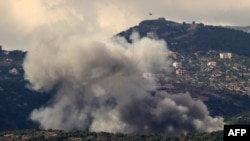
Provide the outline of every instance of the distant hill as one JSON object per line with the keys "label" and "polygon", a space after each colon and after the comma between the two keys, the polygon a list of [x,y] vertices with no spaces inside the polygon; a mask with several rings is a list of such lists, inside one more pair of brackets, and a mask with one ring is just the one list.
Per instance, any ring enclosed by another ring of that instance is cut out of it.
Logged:
{"label": "distant hill", "polygon": [[228,28],[242,31],[248,33],[250,33],[250,26],[226,26],[226,28]]}
{"label": "distant hill", "polygon": [[121,32],[117,35],[123,36],[129,41],[129,37],[133,31],[137,31],[142,37],[147,36],[147,34],[151,32],[156,34],[159,39],[164,39],[168,44],[169,49],[173,51],[182,52],[194,52],[199,51],[218,50],[222,51],[229,52],[250,57],[250,34],[242,31],[228,28],[219,26],[206,25],[202,23],[188,23],[182,22],[184,23],[179,23],[167,20],[163,18],[152,20],[146,20],[139,23],[139,25],[132,27],[127,30]]}

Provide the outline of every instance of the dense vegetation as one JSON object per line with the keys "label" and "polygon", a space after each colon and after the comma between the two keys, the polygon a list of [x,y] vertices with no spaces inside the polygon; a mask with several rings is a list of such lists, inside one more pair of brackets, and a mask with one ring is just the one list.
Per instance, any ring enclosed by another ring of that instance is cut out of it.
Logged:
{"label": "dense vegetation", "polygon": [[16,141],[69,141],[67,140],[76,141],[209,141],[223,141],[223,132],[221,131],[209,133],[189,134],[176,136],[172,136],[156,134],[132,134],[114,133],[98,132],[100,133],[93,132],[79,131],[75,131],[67,132],[59,130],[17,130],[19,131],[5,132],[0,132],[0,140],[4,140],[9,141],[7,140]]}
{"label": "dense vegetation", "polygon": [[23,77],[24,73],[23,71],[22,64],[25,54],[25,52],[19,51],[9,51],[11,52],[0,50],[0,130],[9,130],[26,129],[37,128],[38,126],[29,119],[29,115],[34,109],[39,107],[43,104],[48,100],[49,95],[45,94],[38,93],[30,90],[25,87],[27,84]]}

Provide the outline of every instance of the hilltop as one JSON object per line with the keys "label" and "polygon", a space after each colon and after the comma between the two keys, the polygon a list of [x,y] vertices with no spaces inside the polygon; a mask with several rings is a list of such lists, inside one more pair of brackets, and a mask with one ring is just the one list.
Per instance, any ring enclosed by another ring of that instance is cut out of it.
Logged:
{"label": "hilltop", "polygon": [[172,21],[167,20],[163,18],[153,20],[146,20],[141,22],[136,26],[130,28],[117,34],[118,35],[123,36],[129,41],[129,37],[133,31],[137,31],[140,35],[142,37],[148,36],[151,32],[152,33],[156,34],[158,38],[166,41],[170,50],[178,52],[187,53],[191,53],[202,50],[202,51],[217,50],[224,52],[231,52],[236,54],[250,57],[250,50],[249,46],[250,42],[250,34],[242,31],[219,26],[206,25],[202,23],[190,23],[182,22],[184,23],[179,23]]}

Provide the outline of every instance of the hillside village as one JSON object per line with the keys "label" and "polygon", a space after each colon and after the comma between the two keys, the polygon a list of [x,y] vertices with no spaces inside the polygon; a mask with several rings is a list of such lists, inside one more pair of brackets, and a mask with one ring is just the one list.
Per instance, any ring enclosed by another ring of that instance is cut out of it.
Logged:
{"label": "hillside village", "polygon": [[249,74],[250,69],[247,63],[248,58],[241,57],[236,55],[237,54],[232,55],[232,53],[227,53],[215,51],[200,52],[196,52],[191,56],[183,56],[179,54],[179,58],[173,58],[180,65],[175,67],[176,71],[176,75],[172,78],[176,82],[181,81],[179,82],[188,83],[194,85],[210,87],[218,90],[227,89],[231,91],[235,91],[239,92],[243,94],[250,94],[249,83]]}
{"label": "hillside village", "polygon": [[[146,78],[154,77],[157,81],[161,81],[158,87],[157,85],[158,90],[165,90],[171,92],[176,89],[175,85],[179,83],[211,88],[217,90],[221,90],[226,89],[230,91],[238,92],[238,93],[250,95],[250,64],[248,63],[250,59],[246,57],[236,55],[229,52],[221,52],[212,50],[207,52],[199,51],[195,52],[192,54],[181,54],[177,52],[172,52],[170,59],[172,59],[172,66],[171,66],[174,70],[171,75],[170,80],[168,74],[164,75],[164,73],[152,74],[148,73],[148,75],[144,74],[145,79]],[[165,77],[169,79],[166,80]]]}
{"label": "hillside village", "polygon": [[[144,73],[142,77],[149,79],[155,78],[157,82],[161,82],[157,86],[157,90],[164,90],[170,92],[180,92],[175,86],[175,84],[188,84],[202,87],[206,87],[211,88],[217,90],[222,90],[227,89],[227,90],[243,94],[250,95],[250,63],[248,63],[250,59],[247,57],[237,55],[230,52],[225,52],[213,50],[207,51],[197,51],[192,54],[188,54],[175,52],[170,52],[170,58],[167,58],[172,60],[172,66],[174,70],[170,78],[168,74],[160,73],[155,74],[153,73]],[[158,40],[157,33],[153,32],[147,32],[147,37],[151,39]],[[164,79],[168,76],[168,80]]]}

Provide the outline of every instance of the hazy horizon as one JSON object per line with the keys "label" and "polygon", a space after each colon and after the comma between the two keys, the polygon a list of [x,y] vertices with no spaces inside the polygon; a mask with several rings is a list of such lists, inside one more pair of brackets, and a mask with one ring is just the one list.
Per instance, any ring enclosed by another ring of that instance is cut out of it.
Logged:
{"label": "hazy horizon", "polygon": [[208,1],[192,0],[187,1],[179,0],[160,0],[156,2],[152,0],[140,1],[102,0],[104,1],[96,0],[92,1],[82,0],[83,1],[75,0],[71,1],[61,0],[56,0],[52,1],[46,0],[9,0],[9,1],[0,1],[0,16],[1,20],[0,25],[0,43],[4,49],[9,50],[17,49],[20,50],[27,50],[32,37],[36,33],[38,28],[49,28],[59,33],[66,32],[74,36],[80,36],[85,37],[91,35],[102,37],[103,36],[109,37],[132,26],[137,25],[140,21],[148,19],[155,19],[159,17],[164,17],[167,19],[179,22],[188,22],[196,21],[197,23],[201,22],[206,24],[219,25],[246,26],[250,25],[250,23],[247,17],[250,10],[250,3],[243,0],[236,1],[230,0],[212,0]]}

